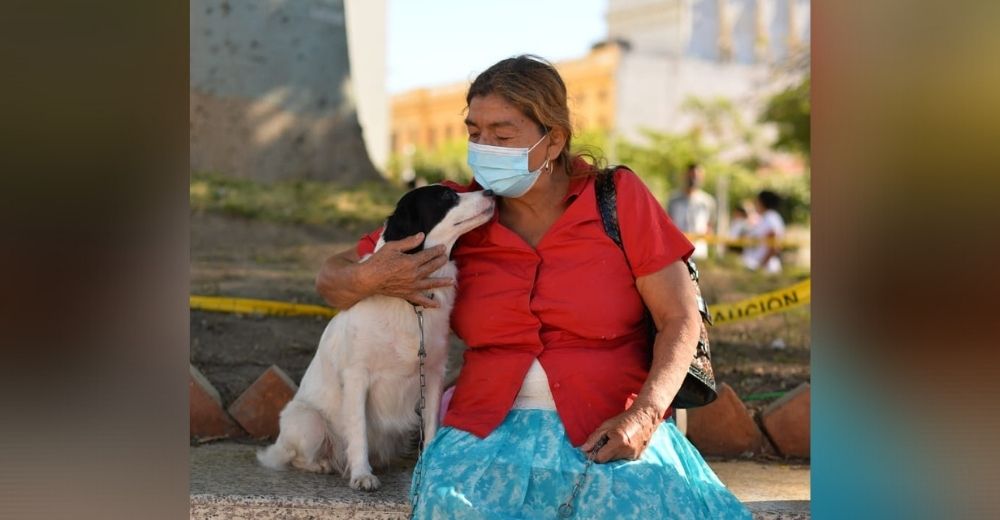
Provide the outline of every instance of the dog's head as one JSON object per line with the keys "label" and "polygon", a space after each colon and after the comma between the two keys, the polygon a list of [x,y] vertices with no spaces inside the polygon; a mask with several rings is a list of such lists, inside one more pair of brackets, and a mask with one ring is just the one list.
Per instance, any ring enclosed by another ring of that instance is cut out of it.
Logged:
{"label": "dog's head", "polygon": [[448,255],[459,236],[487,222],[492,216],[494,208],[494,198],[481,192],[458,193],[447,186],[434,184],[417,188],[407,193],[399,200],[393,214],[387,219],[381,242],[398,240],[421,232],[425,234],[424,243],[406,253],[418,252],[424,248],[444,244]]}

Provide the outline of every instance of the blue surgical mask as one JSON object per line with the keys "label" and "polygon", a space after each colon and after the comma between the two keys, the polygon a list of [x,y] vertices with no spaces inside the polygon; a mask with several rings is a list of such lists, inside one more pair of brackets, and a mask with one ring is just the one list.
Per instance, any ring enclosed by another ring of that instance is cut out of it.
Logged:
{"label": "blue surgical mask", "polygon": [[543,135],[531,148],[513,148],[485,145],[468,142],[468,163],[473,171],[475,180],[485,189],[491,190],[498,196],[514,198],[522,196],[534,185],[541,173],[550,162],[547,158],[540,168],[534,171],[529,171],[529,153],[547,136]]}

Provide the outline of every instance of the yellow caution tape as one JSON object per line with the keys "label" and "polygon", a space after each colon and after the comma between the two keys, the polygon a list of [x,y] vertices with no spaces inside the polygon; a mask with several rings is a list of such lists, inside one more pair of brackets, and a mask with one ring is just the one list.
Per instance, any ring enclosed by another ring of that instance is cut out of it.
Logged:
{"label": "yellow caution tape", "polygon": [[799,243],[787,240],[777,240],[773,238],[754,238],[746,237],[740,238],[724,237],[716,235],[702,234],[685,233],[685,236],[691,241],[704,241],[710,244],[723,244],[731,246],[737,246],[748,247],[763,244],[769,244],[777,247],[781,249],[792,249],[802,247]]}
{"label": "yellow caution tape", "polygon": [[[806,280],[792,286],[756,296],[736,303],[709,305],[709,311],[715,325],[731,323],[786,311],[810,302],[811,280]],[[317,316],[331,318],[338,313],[336,309],[321,306],[268,300],[191,295],[189,301],[190,309],[197,310],[243,314],[253,314],[283,316]]]}
{"label": "yellow caution tape", "polygon": [[725,324],[748,319],[753,319],[772,314],[783,312],[809,303],[811,295],[811,278],[797,284],[771,292],[758,295],[748,299],[734,303],[710,305],[709,309],[714,325]]}
{"label": "yellow caution tape", "polygon": [[266,300],[192,295],[189,300],[190,309],[198,310],[244,314],[256,314],[286,316],[320,316],[330,318],[337,314],[337,310],[322,306]]}

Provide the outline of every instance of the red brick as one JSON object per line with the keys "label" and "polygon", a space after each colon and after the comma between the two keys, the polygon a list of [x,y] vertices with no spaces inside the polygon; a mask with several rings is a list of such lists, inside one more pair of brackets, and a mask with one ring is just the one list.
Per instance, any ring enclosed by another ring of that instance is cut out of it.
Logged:
{"label": "red brick", "polygon": [[764,437],[744,404],[729,385],[722,383],[718,387],[719,398],[709,405],[688,410],[687,429],[687,436],[703,455],[738,456],[747,452],[759,452],[762,448]]}
{"label": "red brick", "polygon": [[774,443],[776,448],[782,455],[796,457],[810,458],[810,383],[803,383],[795,389],[773,403],[762,412],[762,423],[766,432]]}
{"label": "red brick", "polygon": [[244,435],[243,430],[236,424],[223,407],[218,392],[198,369],[191,364],[189,372],[190,426],[190,435],[192,439],[200,442],[231,437],[240,437]]}
{"label": "red brick", "polygon": [[232,417],[254,438],[260,439],[267,438],[276,438],[279,430],[279,419],[280,413],[284,407],[294,396],[298,386],[277,366],[272,365],[231,404],[228,410]]}

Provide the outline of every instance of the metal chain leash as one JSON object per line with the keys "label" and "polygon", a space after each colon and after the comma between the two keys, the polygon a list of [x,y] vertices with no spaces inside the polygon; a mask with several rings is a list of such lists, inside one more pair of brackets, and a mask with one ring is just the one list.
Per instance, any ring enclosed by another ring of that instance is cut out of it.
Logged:
{"label": "metal chain leash", "polygon": [[598,441],[592,449],[588,453],[588,460],[583,471],[575,483],[571,494],[568,499],[564,503],[560,505],[557,511],[560,518],[570,518],[574,513],[575,509],[573,504],[581,489],[587,477],[589,471],[594,462],[594,458],[599,450],[605,446],[609,439],[607,435],[603,435]]}
{"label": "metal chain leash", "polygon": [[424,432],[425,390],[426,383],[425,374],[425,361],[426,355],[424,335],[423,308],[415,305],[414,310],[417,316],[420,333],[420,337],[418,350],[420,394],[418,404],[419,429],[418,457],[414,468],[413,485],[414,493],[410,513],[410,518],[413,518],[419,500],[419,496],[422,472],[422,456],[424,445]]}

